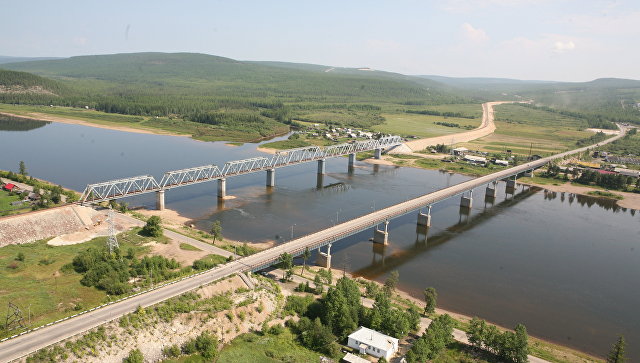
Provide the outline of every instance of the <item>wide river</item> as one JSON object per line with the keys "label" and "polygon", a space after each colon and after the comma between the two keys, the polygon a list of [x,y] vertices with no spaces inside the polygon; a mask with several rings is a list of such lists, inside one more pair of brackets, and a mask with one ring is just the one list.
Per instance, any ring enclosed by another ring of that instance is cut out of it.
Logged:
{"label": "wide river", "polygon": [[[468,215],[461,214],[455,198],[436,204],[432,210],[433,221],[427,237],[416,227],[416,214],[411,214],[392,220],[390,224],[390,245],[383,249],[374,248],[369,240],[373,233],[367,230],[333,245],[333,266],[382,282],[394,269],[400,272],[400,288],[421,299],[423,288],[431,286],[437,288],[439,307],[485,319],[507,327],[523,322],[532,335],[604,357],[619,333],[628,341],[628,355],[632,361],[640,360],[640,219],[635,210],[622,209],[612,203],[585,197],[519,187],[514,195],[505,195],[503,184],[494,203],[485,203],[482,189],[474,191],[474,207]],[[327,161],[327,172],[318,189],[315,162],[276,170],[276,188],[266,190],[264,172],[227,179],[227,193],[237,198],[221,203],[216,200],[216,183],[205,183],[171,190],[166,193],[166,206],[192,219],[198,228],[208,230],[214,220],[220,220],[226,237],[243,241],[284,241],[387,206],[463,181],[470,177],[435,171],[358,163],[352,173],[347,172],[347,158],[335,158]],[[222,165],[227,161],[266,155],[257,151],[255,143],[233,148],[220,142],[210,143],[179,137],[131,133],[75,125],[30,122],[28,126],[0,118],[0,169],[17,171],[19,160],[24,161],[30,174],[82,192],[86,184],[149,173],[159,179],[165,171],[208,164]],[[154,206],[154,195],[147,195],[126,200],[132,205]]]}

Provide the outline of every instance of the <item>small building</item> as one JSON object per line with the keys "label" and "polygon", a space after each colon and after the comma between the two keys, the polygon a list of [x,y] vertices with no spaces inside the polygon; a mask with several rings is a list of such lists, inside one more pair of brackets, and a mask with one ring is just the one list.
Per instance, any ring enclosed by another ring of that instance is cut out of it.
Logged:
{"label": "small building", "polygon": [[635,178],[640,177],[640,172],[639,170],[627,169],[625,168],[617,167],[613,169],[613,171],[619,174],[626,176],[637,177]]}
{"label": "small building", "polygon": [[476,156],[470,155],[465,155],[463,158],[463,160],[470,162],[474,164],[486,164],[487,160],[485,157]]}
{"label": "small building", "polygon": [[469,150],[467,148],[463,147],[459,147],[452,150],[454,155],[462,156],[466,154]]}
{"label": "small building", "polygon": [[341,361],[347,363],[370,363],[370,361],[360,357],[351,353],[347,353],[342,359]]}
{"label": "small building", "polygon": [[40,195],[34,192],[30,192],[27,197],[28,199],[32,201],[36,201],[40,199],[41,197]]}
{"label": "small building", "polygon": [[507,166],[509,165],[509,161],[505,160],[501,160],[497,159],[494,162],[496,165]]}
{"label": "small building", "polygon": [[7,191],[14,191],[14,192],[18,190],[17,186],[11,183],[8,183],[4,185],[3,189]]}
{"label": "small building", "polygon": [[355,349],[358,349],[360,354],[367,354],[378,358],[383,357],[388,361],[398,350],[399,344],[399,340],[368,328],[361,326],[358,330],[348,336],[348,346]]}

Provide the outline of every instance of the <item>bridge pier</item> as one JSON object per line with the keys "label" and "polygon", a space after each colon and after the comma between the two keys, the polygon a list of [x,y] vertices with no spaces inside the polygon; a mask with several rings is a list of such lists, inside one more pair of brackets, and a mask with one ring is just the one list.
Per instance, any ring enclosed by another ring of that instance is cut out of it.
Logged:
{"label": "bridge pier", "polygon": [[384,230],[379,230],[376,225],[374,232],[373,242],[385,245],[389,244],[388,243],[388,226],[389,222],[388,220],[384,222]]}
{"label": "bridge pier", "polygon": [[523,176],[526,177],[532,177],[533,175],[534,170],[532,169],[530,170],[528,170],[524,172]]}
{"label": "bridge pier", "polygon": [[514,175],[514,179],[511,179],[507,180],[506,185],[506,192],[510,194],[514,194],[517,185],[516,181],[516,177]]}
{"label": "bridge pier", "polygon": [[382,151],[382,149],[380,148],[376,149],[375,148],[375,153],[374,155],[375,159],[381,159]]}
{"label": "bridge pier", "polygon": [[218,181],[217,195],[219,199],[224,199],[226,196],[226,179],[224,178],[219,178]]}
{"label": "bridge pier", "polygon": [[464,193],[461,197],[460,207],[462,208],[471,209],[472,207],[473,199],[472,194],[473,190],[471,190],[469,191],[469,195],[468,197],[464,196]]}
{"label": "bridge pier", "polygon": [[317,181],[316,188],[318,189],[322,189],[324,186],[324,175],[322,174],[317,174]]}
{"label": "bridge pier", "polygon": [[426,214],[421,212],[421,210],[418,214],[417,223],[419,226],[423,226],[427,228],[431,227],[431,216],[430,211],[431,213],[431,206],[428,206],[428,210]]}
{"label": "bridge pier", "polygon": [[330,253],[331,245],[330,243],[327,247],[327,252],[325,253],[321,251],[321,248],[318,248],[318,255],[316,260],[316,264],[321,267],[329,269],[331,268],[331,255]]}
{"label": "bridge pier", "polygon": [[494,198],[497,196],[497,192],[496,185],[497,187],[497,182],[494,181],[494,182],[486,187],[485,193],[485,197]]}
{"label": "bridge pier", "polygon": [[318,165],[317,166],[317,173],[320,174],[325,174],[326,166],[326,161],[325,159],[321,159],[317,161]]}
{"label": "bridge pier", "polygon": [[266,175],[266,186],[269,187],[274,187],[275,185],[275,169],[268,169]]}
{"label": "bridge pier", "polygon": [[161,211],[165,209],[165,190],[160,190],[156,192],[156,209]]}
{"label": "bridge pier", "polygon": [[356,158],[356,153],[350,153],[348,156],[348,170],[351,171],[354,169],[354,166]]}

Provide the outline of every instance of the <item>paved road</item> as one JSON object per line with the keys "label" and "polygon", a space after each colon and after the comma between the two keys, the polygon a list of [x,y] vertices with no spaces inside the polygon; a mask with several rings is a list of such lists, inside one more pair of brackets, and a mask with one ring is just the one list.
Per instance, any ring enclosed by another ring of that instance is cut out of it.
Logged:
{"label": "paved road", "polygon": [[0,361],[4,362],[18,358],[44,347],[97,326],[105,322],[119,317],[136,309],[138,305],[145,306],[152,305],[232,274],[246,271],[255,270],[273,263],[285,252],[295,255],[301,254],[305,248],[314,249],[371,227],[384,221],[405,214],[480,186],[544,165],[553,160],[584,151],[615,140],[624,136],[626,130],[621,127],[622,131],[619,135],[593,146],[581,148],[500,171],[492,174],[467,181],[422,196],[354,219],[326,229],[228,263],[201,274],[132,298],[99,309],[7,341],[0,343]]}

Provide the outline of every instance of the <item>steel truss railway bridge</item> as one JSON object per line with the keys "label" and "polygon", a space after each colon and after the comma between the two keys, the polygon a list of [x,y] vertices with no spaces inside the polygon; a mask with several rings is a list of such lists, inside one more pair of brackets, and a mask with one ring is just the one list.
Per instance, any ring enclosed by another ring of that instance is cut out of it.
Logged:
{"label": "steel truss railway bridge", "polygon": [[390,136],[376,139],[333,145],[326,147],[312,146],[279,151],[270,158],[258,157],[227,162],[221,167],[214,165],[208,165],[166,172],[159,182],[151,175],[138,176],[87,185],[80,199],[80,203],[94,203],[154,192],[157,196],[157,209],[164,210],[164,191],[174,188],[205,182],[218,180],[218,198],[224,198],[226,194],[226,178],[263,171],[267,171],[266,186],[271,187],[275,186],[275,169],[279,168],[314,161],[318,162],[318,175],[325,174],[325,162],[327,158],[339,157],[349,155],[348,168],[352,169],[358,152],[374,151],[377,159],[381,157],[382,151],[402,144],[402,139],[398,136]]}
{"label": "steel truss railway bridge", "polygon": [[[54,324],[38,328],[28,333],[14,336],[10,339],[0,343],[0,361],[10,361],[114,319],[133,311],[139,306],[146,307],[195,289],[209,283],[234,274],[260,270],[277,263],[284,252],[299,257],[306,249],[315,250],[328,245],[327,253],[320,252],[320,263],[330,267],[331,260],[330,249],[332,244],[344,238],[374,227],[373,243],[387,244],[388,238],[387,226],[392,219],[407,214],[417,212],[417,225],[427,228],[431,225],[431,205],[456,196],[461,196],[460,208],[471,208],[473,202],[472,189],[486,185],[485,198],[494,198],[498,181],[506,180],[507,193],[512,193],[516,186],[516,177],[541,167],[554,160],[585,151],[625,136],[626,129],[618,126],[622,129],[620,134],[600,143],[533,161],[470,180],[390,206],[322,230],[301,237],[246,257],[241,258],[177,281],[165,284],[145,293],[139,293],[120,301],[92,309],[73,318],[62,319]],[[85,191],[85,201],[107,200],[119,197],[161,190],[162,185],[175,187],[181,185],[176,179],[166,179],[162,179],[172,181],[165,184],[157,184],[134,193],[127,193],[127,189],[95,195],[94,198],[87,198],[94,187],[98,194],[97,184]],[[310,156],[304,161],[321,160],[328,156],[322,153],[314,158]],[[399,142],[398,138],[386,141],[389,145]],[[333,156],[350,154],[354,151],[347,151],[342,154],[337,153]],[[186,178],[192,184],[201,181]],[[215,179],[211,176],[204,181]],[[379,225],[384,225],[384,229],[379,229]],[[113,189],[118,182],[114,181]],[[276,155],[273,160],[278,160]],[[275,166],[280,164],[269,164]]]}

